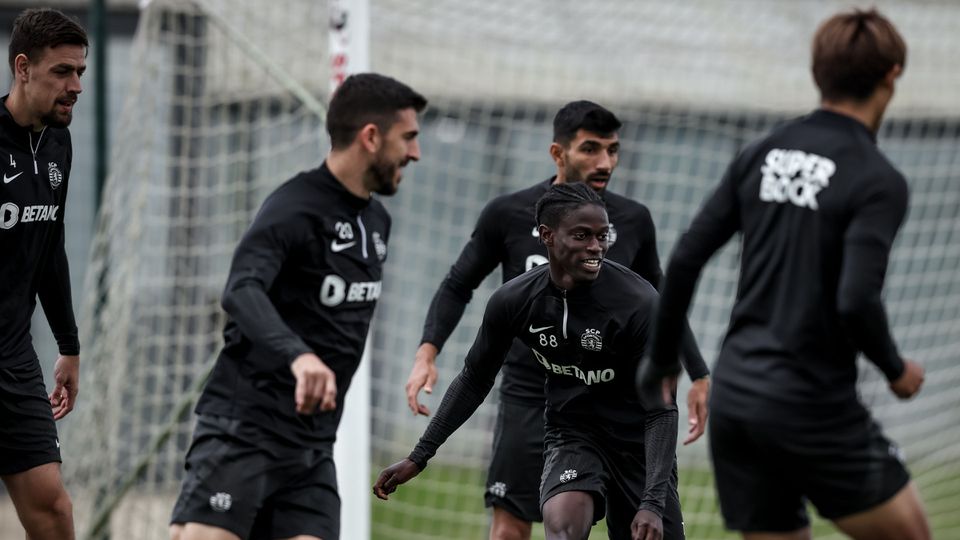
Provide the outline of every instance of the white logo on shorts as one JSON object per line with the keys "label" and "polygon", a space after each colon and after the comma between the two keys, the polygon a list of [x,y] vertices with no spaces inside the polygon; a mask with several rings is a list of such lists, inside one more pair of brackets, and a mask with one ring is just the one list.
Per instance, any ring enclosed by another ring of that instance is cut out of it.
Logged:
{"label": "white logo on shorts", "polygon": [[891,457],[893,457],[902,463],[906,462],[905,454],[903,450],[895,444],[891,443],[888,448],[888,452]]}
{"label": "white logo on shorts", "polygon": [[501,498],[505,496],[507,489],[506,483],[501,482],[496,482],[488,488],[489,493],[493,495]]}
{"label": "white logo on shorts", "polygon": [[232,497],[230,494],[223,492],[219,492],[210,497],[209,502],[210,505],[213,510],[219,512],[226,512],[232,507]]}
{"label": "white logo on shorts", "polygon": [[564,483],[576,479],[578,474],[576,470],[572,469],[568,469],[561,474],[559,479],[561,483]]}

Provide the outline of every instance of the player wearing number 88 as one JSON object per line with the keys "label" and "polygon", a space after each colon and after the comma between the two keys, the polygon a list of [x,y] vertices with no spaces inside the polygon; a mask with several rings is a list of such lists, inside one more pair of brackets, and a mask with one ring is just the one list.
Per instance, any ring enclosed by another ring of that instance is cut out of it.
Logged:
{"label": "player wearing number 88", "polygon": [[[609,221],[607,257],[631,269],[656,287],[662,279],[656,241],[656,230],[648,207],[607,189],[620,158],[619,120],[611,111],[591,101],[579,100],[565,104],[555,115],[549,153],[556,167],[556,175],[523,190],[498,197],[484,207],[471,236],[435,294],[425,320],[422,338],[406,388],[409,407],[416,414],[429,415],[429,409],[417,399],[421,388],[430,393],[437,378],[436,357],[456,327],[475,289],[500,264],[504,284],[548,260],[533,213],[535,204],[554,185],[577,182],[586,183],[604,199]],[[543,436],[544,381],[542,367],[531,361],[531,349],[516,339],[504,362],[497,424],[484,497],[486,505],[494,507],[490,540],[529,539],[534,521],[541,521],[539,494],[539,473],[543,465]],[[685,443],[691,443],[702,434],[706,424],[709,371],[690,332],[684,340],[684,362],[693,384],[688,395],[690,427]],[[531,335],[541,331],[530,326]]]}
{"label": "player wearing number 88", "polygon": [[674,405],[645,410],[638,401],[634,386],[636,368],[644,351],[657,294],[653,286],[627,268],[603,258],[607,248],[609,224],[601,198],[584,183],[554,185],[538,202],[536,212],[540,235],[548,252],[549,262],[506,283],[490,297],[476,340],[466,356],[464,369],[450,385],[433,420],[408,458],[382,471],[373,490],[383,500],[399,486],[421,472],[442,443],[474,413],[489,392],[515,337],[532,352],[531,365],[546,375],[544,456],[539,497],[547,538],[585,538],[593,524],[605,515],[611,539],[683,539],[674,455],[677,433],[677,411]]}

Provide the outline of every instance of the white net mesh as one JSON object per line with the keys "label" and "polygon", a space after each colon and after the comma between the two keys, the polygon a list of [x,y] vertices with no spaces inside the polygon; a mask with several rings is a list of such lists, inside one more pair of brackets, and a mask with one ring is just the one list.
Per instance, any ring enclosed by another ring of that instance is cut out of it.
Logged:
{"label": "white net mesh", "polygon": [[[423,161],[410,167],[398,195],[385,201],[394,218],[391,253],[372,348],[373,471],[407,454],[427,423],[407,412],[403,390],[430,298],[469,235],[481,207],[493,197],[549,177],[554,168],[547,154],[552,115],[566,100],[588,98],[605,104],[622,118],[622,156],[611,189],[644,202],[654,214],[663,259],[738,148],[782,120],[814,107],[817,97],[808,73],[808,45],[817,22],[846,5],[830,1],[766,2],[759,0],[685,3],[675,6],[653,1],[589,2],[534,0],[459,2],[452,0],[371,0],[371,68],[409,83],[432,101],[421,123]],[[111,168],[81,316],[87,369],[84,404],[64,427],[65,468],[81,531],[112,531],[114,538],[163,538],[193,420],[175,408],[189,402],[219,346],[223,318],[218,301],[233,247],[265,194],[297,171],[318,164],[326,148],[321,116],[301,91],[326,99],[327,2],[278,0],[268,9],[255,0],[194,2],[154,0],[143,13],[137,37],[132,89]],[[953,358],[960,344],[960,190],[953,173],[960,165],[959,65],[955,55],[960,8],[947,2],[877,2],[901,29],[911,49],[907,68],[879,144],[911,182],[910,215],[893,253],[885,294],[895,334],[904,353],[922,363],[929,373],[923,394],[908,404],[896,402],[873,367],[863,367],[861,392],[889,435],[903,444],[938,537],[960,537],[960,466],[958,367]],[[428,471],[386,503],[373,502],[372,530],[374,538],[484,538],[488,519],[481,500],[495,414],[495,392],[470,422],[443,447]],[[690,320],[706,357],[712,363],[727,321],[737,279],[736,245],[730,245],[712,261],[702,279]],[[689,538],[723,538],[704,442],[678,449],[686,528]],[[482,285],[440,358],[441,378],[429,404],[435,408],[473,338],[486,298],[499,281],[498,272]]]}

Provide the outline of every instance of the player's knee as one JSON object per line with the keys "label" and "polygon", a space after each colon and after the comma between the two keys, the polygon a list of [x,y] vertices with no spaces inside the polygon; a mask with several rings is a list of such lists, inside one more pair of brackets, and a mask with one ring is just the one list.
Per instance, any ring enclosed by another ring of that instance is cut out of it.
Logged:
{"label": "player's knee", "polygon": [[587,538],[591,527],[584,520],[574,516],[560,514],[548,517],[546,514],[544,517],[544,528],[547,540],[579,540]]}
{"label": "player's knee", "polygon": [[64,488],[60,489],[40,499],[35,509],[39,513],[44,515],[53,522],[60,523],[71,520],[73,511],[72,502],[68,494]]}
{"label": "player's knee", "polygon": [[490,540],[530,540],[533,526],[528,522],[513,522],[507,523],[494,521],[491,527]]}

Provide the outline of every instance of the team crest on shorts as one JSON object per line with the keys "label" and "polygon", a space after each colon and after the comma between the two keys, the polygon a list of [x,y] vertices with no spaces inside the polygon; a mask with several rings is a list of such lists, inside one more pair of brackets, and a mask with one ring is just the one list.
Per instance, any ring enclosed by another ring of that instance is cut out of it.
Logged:
{"label": "team crest on shorts", "polygon": [[598,330],[594,329],[588,329],[582,334],[580,342],[583,349],[590,351],[598,352],[602,350],[602,339]]}
{"label": "team crest on shorts", "polygon": [[493,495],[497,497],[504,497],[507,491],[507,487],[505,483],[501,482],[495,482],[488,488],[488,492]]}
{"label": "team crest on shorts", "polygon": [[226,512],[232,507],[232,497],[230,494],[223,492],[218,492],[209,498],[209,503],[211,508],[217,512]]}
{"label": "team crest on shorts", "polygon": [[53,189],[57,189],[62,182],[63,177],[61,172],[58,167],[58,164],[54,162],[48,162],[48,175],[51,186]]}
{"label": "team crest on shorts", "polygon": [[576,479],[578,474],[575,469],[567,469],[561,474],[559,479],[561,483],[565,483],[572,480]]}

